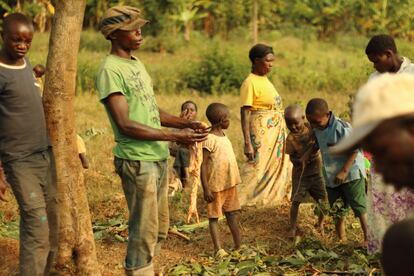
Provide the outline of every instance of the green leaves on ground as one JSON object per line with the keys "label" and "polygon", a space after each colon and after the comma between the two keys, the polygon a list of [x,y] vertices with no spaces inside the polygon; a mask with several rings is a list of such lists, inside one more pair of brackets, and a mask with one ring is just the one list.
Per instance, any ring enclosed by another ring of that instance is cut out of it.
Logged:
{"label": "green leaves on ground", "polygon": [[117,217],[107,221],[99,222],[95,222],[93,225],[94,236],[95,240],[100,240],[104,239],[111,238],[120,242],[126,242],[127,240],[128,232],[127,234],[128,225],[126,220],[125,220],[121,217]]}
{"label": "green leaves on ground", "polygon": [[8,238],[19,239],[19,222],[17,221],[7,221],[3,220],[1,214],[0,215],[0,237],[2,238],[6,237]]}
{"label": "green leaves on ground", "polygon": [[190,260],[176,265],[169,270],[168,275],[272,275],[276,275],[301,272],[304,276],[308,273],[347,273],[364,274],[372,270],[372,267],[379,267],[377,256],[368,256],[365,249],[356,249],[351,245],[339,245],[332,248],[327,248],[322,245],[320,241],[312,239],[305,239],[296,246],[293,254],[286,256],[277,256],[268,253],[268,249],[260,246],[256,247],[244,247],[237,251],[232,252],[229,256],[222,259],[215,259],[211,257],[201,257],[200,263]]}

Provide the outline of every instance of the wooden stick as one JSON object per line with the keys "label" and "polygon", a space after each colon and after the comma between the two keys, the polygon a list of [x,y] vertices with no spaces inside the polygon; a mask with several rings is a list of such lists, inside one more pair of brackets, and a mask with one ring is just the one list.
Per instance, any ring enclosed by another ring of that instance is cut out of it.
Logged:
{"label": "wooden stick", "polygon": [[182,238],[183,239],[187,241],[191,241],[191,240],[188,236],[177,231],[172,229],[169,229],[168,232],[170,234],[172,234]]}

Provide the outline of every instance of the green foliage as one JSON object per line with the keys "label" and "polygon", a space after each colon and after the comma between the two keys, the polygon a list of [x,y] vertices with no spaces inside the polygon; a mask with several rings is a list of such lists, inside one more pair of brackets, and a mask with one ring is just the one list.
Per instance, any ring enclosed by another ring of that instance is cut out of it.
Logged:
{"label": "green foliage", "polygon": [[343,245],[339,245],[333,248],[326,248],[320,241],[312,239],[305,239],[296,246],[293,254],[286,256],[275,256],[268,253],[266,248],[261,246],[253,247],[254,246],[244,247],[237,251],[233,251],[230,255],[221,259],[215,259],[211,257],[206,257],[199,263],[192,261],[181,263],[171,268],[168,273],[170,275],[287,275],[292,272],[295,275],[303,275],[322,274],[326,271],[330,274],[353,274],[364,275],[372,271],[372,267],[378,266],[378,256],[368,256],[366,250],[359,249],[355,249],[351,246]]}
{"label": "green foliage", "polygon": [[9,238],[18,239],[19,237],[19,222],[17,221],[9,221],[5,220],[2,213],[0,211],[0,238],[4,238],[5,237]]}
{"label": "green foliage", "polygon": [[239,88],[243,80],[246,76],[249,68],[248,65],[241,62],[228,50],[220,50],[216,45],[208,52],[202,55],[200,61],[192,64],[183,77],[189,88],[195,89],[199,91],[210,93],[224,93],[233,91]]}

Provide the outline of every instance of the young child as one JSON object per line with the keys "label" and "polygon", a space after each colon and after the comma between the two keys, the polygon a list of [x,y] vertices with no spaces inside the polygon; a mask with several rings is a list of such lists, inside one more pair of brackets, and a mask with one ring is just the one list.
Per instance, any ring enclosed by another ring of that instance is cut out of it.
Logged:
{"label": "young child", "polygon": [[[290,226],[289,237],[295,237],[296,233],[297,221],[300,203],[305,202],[308,192],[317,203],[321,203],[326,200],[326,192],[323,179],[321,172],[321,159],[315,136],[309,124],[304,121],[305,117],[303,109],[297,105],[290,105],[285,110],[285,118],[286,124],[290,132],[286,141],[286,153],[290,155],[290,159],[293,164],[292,179],[292,197],[291,195],[292,204],[290,214]],[[318,218],[317,227],[322,230],[324,215],[321,213]]]}
{"label": "young child", "polygon": [[44,76],[46,69],[43,65],[39,64],[38,64],[33,67],[33,71],[36,81],[35,85],[39,87],[39,92],[42,97],[43,95],[44,85],[42,77]]}
{"label": "young child", "polygon": [[[78,153],[82,166],[85,170],[89,168],[89,161],[86,155],[86,147],[84,142],[82,138],[77,133],[77,145]],[[42,77],[43,77],[46,71],[46,69],[43,65],[39,64],[38,64],[33,67],[33,69],[34,75],[36,79],[36,81],[35,85],[39,87],[39,90],[40,96],[43,96],[43,92],[44,88]]]}
{"label": "young child", "polygon": [[204,198],[208,203],[207,208],[210,232],[214,246],[214,250],[217,257],[222,257],[228,254],[221,247],[218,231],[218,218],[222,216],[223,210],[234,241],[235,249],[240,249],[241,238],[238,227],[238,213],[240,209],[236,186],[241,181],[237,164],[236,158],[233,151],[232,144],[223,131],[229,127],[229,110],[226,105],[219,103],[211,103],[206,110],[206,115],[212,126],[207,140],[202,143],[203,151],[203,160],[201,168],[201,180],[204,192]]}
{"label": "young child", "polygon": [[[191,146],[185,145],[180,145],[176,144],[175,151],[170,151],[175,154],[175,160],[173,166],[180,179],[184,188],[186,186],[190,178],[190,174],[189,170],[191,158],[190,159],[191,151]],[[185,118],[191,120],[195,120],[197,115],[197,105],[192,101],[188,100],[181,105],[181,112],[180,117]]]}
{"label": "young child", "polygon": [[399,55],[397,49],[394,39],[388,35],[377,35],[372,37],[366,47],[365,52],[368,58],[373,64],[377,72],[372,73],[369,78],[369,80],[374,79],[383,73],[407,73],[414,74],[414,66],[408,58]]}
{"label": "young child", "polygon": [[[316,98],[309,101],[306,108],[306,116],[314,131],[322,155],[328,198],[331,207],[340,197],[344,202],[346,208],[351,207],[354,212],[355,216],[359,218],[364,236],[364,241],[367,242],[367,230],[366,197],[365,190],[366,182],[366,174],[364,161],[362,153],[358,150],[354,151],[349,155],[333,155],[329,153],[329,149],[335,145],[342,139],[349,134],[352,126],[336,117],[333,113],[329,111],[327,102],[324,99]],[[343,214],[337,214],[340,216],[336,220],[336,229],[339,240],[345,240],[346,235]]]}
{"label": "young child", "polygon": [[[182,186],[186,187],[189,192],[189,202],[188,213],[186,222],[190,223],[192,217],[194,216],[197,223],[199,222],[199,217],[197,209],[197,199],[198,187],[200,184],[200,174],[202,159],[202,150],[201,143],[197,143],[189,145],[178,144],[171,142],[170,145],[170,154],[175,157],[175,161],[173,165],[174,169],[169,180],[169,189],[172,190],[171,195],[182,188]],[[196,120],[198,108],[195,102],[188,100],[181,105],[181,110],[180,117],[190,120]]]}

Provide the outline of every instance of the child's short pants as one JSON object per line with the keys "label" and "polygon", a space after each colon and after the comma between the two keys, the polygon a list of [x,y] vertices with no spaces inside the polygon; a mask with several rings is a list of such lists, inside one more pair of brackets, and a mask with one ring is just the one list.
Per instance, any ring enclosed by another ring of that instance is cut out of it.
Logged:
{"label": "child's short pants", "polygon": [[366,181],[364,177],[359,178],[361,179],[354,180],[334,188],[327,187],[328,199],[331,206],[341,197],[345,204],[344,208],[348,209],[350,206],[354,212],[355,216],[359,217],[362,214],[366,213],[367,206],[365,189],[366,185]]}
{"label": "child's short pants", "polygon": [[240,210],[240,204],[238,198],[236,186],[230,188],[223,191],[215,192],[212,193],[214,197],[214,201],[207,204],[207,210],[208,218],[219,218],[223,216],[223,212],[230,212]]}
{"label": "child's short pants", "polygon": [[303,176],[301,180],[299,176],[293,176],[292,187],[292,194],[291,198],[292,202],[305,202],[308,192],[317,203],[320,200],[326,200],[327,196],[323,176],[318,173],[311,175],[307,176]]}

